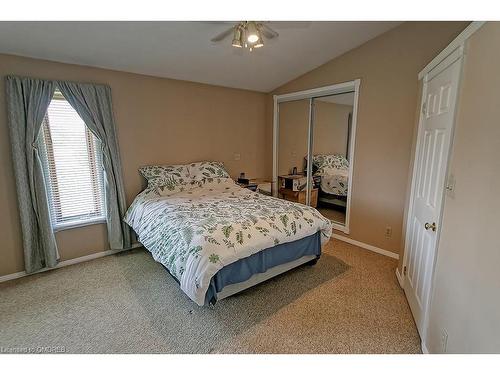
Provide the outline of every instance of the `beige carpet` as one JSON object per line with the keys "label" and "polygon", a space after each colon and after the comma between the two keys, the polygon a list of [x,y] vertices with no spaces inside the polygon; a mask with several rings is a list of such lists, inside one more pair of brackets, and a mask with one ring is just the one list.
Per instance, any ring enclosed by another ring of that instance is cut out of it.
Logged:
{"label": "beige carpet", "polygon": [[212,309],[198,307],[185,296],[164,269],[143,250],[136,250],[0,284],[0,348],[10,348],[49,346],[64,347],[67,352],[76,353],[147,353],[151,352],[176,353],[420,353],[419,338],[406,301],[394,275],[397,261],[333,239],[325,248],[323,256],[315,266],[303,266],[233,297],[221,301]]}
{"label": "beige carpet", "polygon": [[341,211],[342,210],[337,210],[333,208],[323,207],[321,207],[316,209],[325,217],[336,223],[339,223],[344,224],[345,222],[345,212]]}

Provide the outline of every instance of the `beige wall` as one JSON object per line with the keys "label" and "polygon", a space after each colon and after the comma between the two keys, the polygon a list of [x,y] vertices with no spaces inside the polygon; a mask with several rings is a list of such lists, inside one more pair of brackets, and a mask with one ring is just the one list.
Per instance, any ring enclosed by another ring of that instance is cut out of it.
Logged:
{"label": "beige wall", "polygon": [[[266,95],[261,93],[139,75],[81,66],[64,64],[0,54],[0,163],[1,167],[0,182],[0,223],[2,243],[0,250],[0,276],[24,270],[23,257],[17,205],[5,108],[5,91],[3,77],[8,74],[31,76],[41,78],[103,83],[111,85],[124,177],[126,194],[128,204],[141,189],[143,182],[137,171],[139,166],[155,163],[182,163],[199,160],[219,160],[225,162],[232,177],[243,171],[250,177],[269,177],[268,163],[272,156],[266,152]],[[63,260],[107,250],[106,231],[103,225],[93,225],[88,227],[57,232],[58,246]],[[241,154],[241,160],[234,161],[234,153]]]}
{"label": "beige wall", "polygon": [[304,167],[304,158],[307,154],[308,131],[309,113],[309,100],[299,100],[297,101],[285,102],[280,104],[279,115],[279,133],[278,156],[278,175],[285,175],[290,173],[292,168],[296,166],[298,171],[303,171]]}
{"label": "beige wall", "polygon": [[353,111],[353,106],[319,101],[315,101],[314,120],[313,155],[324,154],[340,154],[346,157],[348,136],[348,124],[349,114]]}
{"label": "beige wall", "polygon": [[[285,102],[280,104],[279,121],[279,143],[278,148],[279,152],[278,175],[291,173],[292,168],[296,166],[298,171],[303,171],[304,167],[304,159],[307,154],[308,142],[309,100],[299,100],[297,101]],[[347,147],[348,117],[352,110],[352,106],[326,102],[316,101],[315,106],[314,129],[313,154],[338,154],[345,155]]]}
{"label": "beige wall", "polygon": [[[467,26],[467,22],[407,22],[390,31],[280,87],[272,94],[281,94],[353,80],[357,78],[361,79],[356,140],[350,228],[352,238],[396,253],[400,253],[402,227],[410,163],[412,139],[418,95],[418,72]],[[272,124],[272,102],[268,100],[268,122]],[[385,238],[385,226],[391,226],[393,230],[392,238]],[[268,130],[268,148],[271,147],[272,131]]]}
{"label": "beige wall", "polygon": [[431,303],[427,347],[432,354],[441,352],[441,336],[443,328],[448,334],[448,353],[491,352],[500,353],[500,301],[499,297],[500,281],[498,267],[500,263],[499,219],[500,209],[500,77],[499,71],[500,63],[500,22],[489,22],[471,37],[466,56],[450,169],[456,180],[454,196],[445,196],[444,214],[435,270],[434,293]]}

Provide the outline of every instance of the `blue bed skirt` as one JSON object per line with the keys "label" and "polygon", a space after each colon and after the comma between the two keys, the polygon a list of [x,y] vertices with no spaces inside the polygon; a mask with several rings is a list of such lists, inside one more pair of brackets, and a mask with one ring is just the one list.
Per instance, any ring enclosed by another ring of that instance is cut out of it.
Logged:
{"label": "blue bed skirt", "polygon": [[318,259],[321,254],[321,233],[318,232],[314,234],[292,242],[280,244],[270,248],[261,251],[224,267],[212,278],[210,285],[205,298],[205,305],[214,304],[217,298],[217,294],[226,286],[246,281],[254,274],[263,273],[275,266],[293,261],[307,255],[315,255]]}

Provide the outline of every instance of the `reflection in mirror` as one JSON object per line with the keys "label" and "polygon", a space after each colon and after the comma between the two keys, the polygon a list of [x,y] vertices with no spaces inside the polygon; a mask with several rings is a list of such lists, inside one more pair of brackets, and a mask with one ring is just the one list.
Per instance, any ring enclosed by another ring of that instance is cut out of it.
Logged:
{"label": "reflection in mirror", "polygon": [[306,181],[304,159],[307,155],[308,149],[309,113],[310,103],[309,99],[284,102],[279,104],[279,124],[278,147],[278,197],[284,199],[304,204],[306,203]]}
{"label": "reflection in mirror", "polygon": [[320,211],[322,215],[339,224],[344,225],[346,220],[346,213],[348,190],[348,183],[350,163],[349,156],[349,145],[351,137],[351,128],[354,100],[354,92],[314,98],[314,112],[312,173],[314,181],[311,193],[311,197],[318,195],[316,208]]}

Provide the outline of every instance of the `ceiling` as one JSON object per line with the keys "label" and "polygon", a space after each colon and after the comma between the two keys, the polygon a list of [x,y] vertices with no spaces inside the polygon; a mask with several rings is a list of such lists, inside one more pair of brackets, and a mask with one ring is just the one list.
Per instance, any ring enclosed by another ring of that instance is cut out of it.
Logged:
{"label": "ceiling", "polygon": [[149,75],[258,91],[268,92],[379,35],[400,24],[399,22],[276,22],[272,21],[267,24],[280,33],[279,37],[271,40],[265,40],[265,47],[252,51],[231,47],[231,38],[215,43],[209,42],[211,38],[233,24],[226,22],[0,22],[0,53],[12,54]]}

